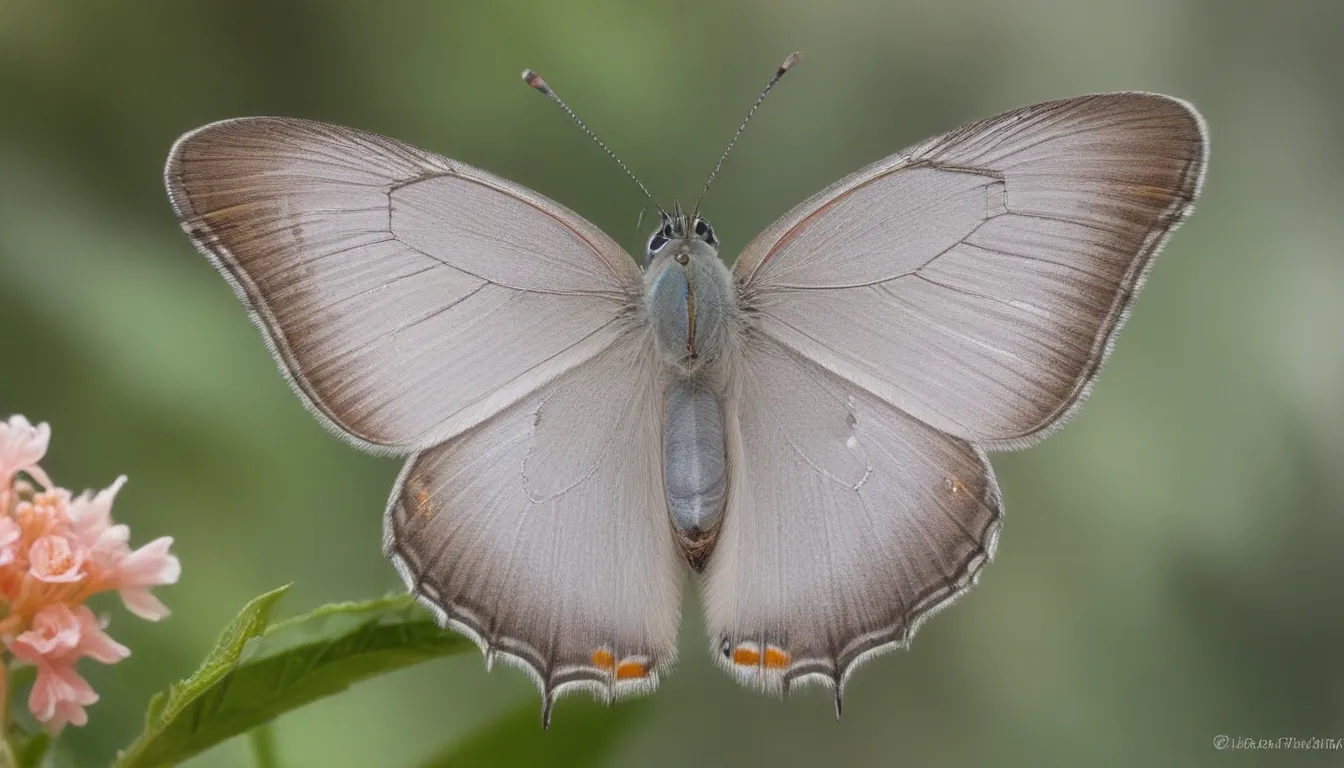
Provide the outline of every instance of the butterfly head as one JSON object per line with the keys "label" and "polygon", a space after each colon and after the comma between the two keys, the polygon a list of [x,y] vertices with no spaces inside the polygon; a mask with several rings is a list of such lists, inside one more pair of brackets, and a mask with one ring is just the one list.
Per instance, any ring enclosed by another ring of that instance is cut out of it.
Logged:
{"label": "butterfly head", "polygon": [[[698,242],[709,246],[716,256],[719,243],[711,224],[704,218],[688,216],[682,212],[679,206],[673,206],[673,213],[661,212],[659,226],[648,239],[645,252],[645,263],[649,264],[659,255],[665,252],[674,252],[678,247]],[[684,265],[683,257],[676,260]],[[688,254],[692,248],[684,248]]]}

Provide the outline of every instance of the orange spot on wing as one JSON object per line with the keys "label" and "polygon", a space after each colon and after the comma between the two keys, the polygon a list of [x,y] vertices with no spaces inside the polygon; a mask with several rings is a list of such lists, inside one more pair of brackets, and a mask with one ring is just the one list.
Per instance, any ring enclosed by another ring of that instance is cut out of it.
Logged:
{"label": "orange spot on wing", "polygon": [[747,645],[739,645],[733,650],[732,659],[735,664],[746,666],[755,666],[761,663],[761,654],[754,648]]}
{"label": "orange spot on wing", "polygon": [[642,662],[626,660],[622,662],[616,669],[616,678],[620,680],[644,678],[648,676],[649,672],[648,666]]}
{"label": "orange spot on wing", "polygon": [[773,646],[768,646],[764,655],[764,667],[771,669],[783,669],[788,667],[791,661],[790,655],[780,648]]}
{"label": "orange spot on wing", "polygon": [[599,649],[594,651],[591,657],[591,661],[593,665],[601,669],[608,671],[613,669],[615,661],[611,652],[605,649]]}
{"label": "orange spot on wing", "polygon": [[434,511],[429,492],[423,484],[417,483],[414,493],[414,497],[416,508],[415,510],[417,514],[427,517],[432,516]]}

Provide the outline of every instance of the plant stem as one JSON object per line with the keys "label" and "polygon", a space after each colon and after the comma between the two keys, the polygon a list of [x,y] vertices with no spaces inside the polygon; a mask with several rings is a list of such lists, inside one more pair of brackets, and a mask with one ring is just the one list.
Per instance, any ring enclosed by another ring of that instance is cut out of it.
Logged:
{"label": "plant stem", "polygon": [[267,722],[252,729],[249,733],[249,739],[254,765],[258,768],[279,768],[279,762],[276,751],[275,737],[272,722]]}

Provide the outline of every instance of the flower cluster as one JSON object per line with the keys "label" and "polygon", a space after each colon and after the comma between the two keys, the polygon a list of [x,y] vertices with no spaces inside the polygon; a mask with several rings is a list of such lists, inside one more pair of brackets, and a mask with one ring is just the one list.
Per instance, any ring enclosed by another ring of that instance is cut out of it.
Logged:
{"label": "flower cluster", "polygon": [[[31,425],[23,416],[14,416],[0,424],[0,640],[11,657],[5,661],[33,665],[38,672],[27,704],[37,720],[54,733],[68,723],[78,726],[87,723],[85,708],[97,701],[98,695],[75,670],[75,663],[86,657],[108,664],[123,660],[131,651],[105,634],[105,624],[84,603],[95,593],[116,590],[130,612],[152,621],[168,616],[168,608],[149,592],[151,587],[177,582],[180,572],[179,560],[168,552],[172,539],[165,536],[133,551],[129,545],[129,528],[112,522],[111,506],[126,477],[121,477],[105,490],[73,497],[69,491],[55,486],[38,464],[45,454],[50,437],[48,424]],[[0,687],[6,676],[0,667]]]}

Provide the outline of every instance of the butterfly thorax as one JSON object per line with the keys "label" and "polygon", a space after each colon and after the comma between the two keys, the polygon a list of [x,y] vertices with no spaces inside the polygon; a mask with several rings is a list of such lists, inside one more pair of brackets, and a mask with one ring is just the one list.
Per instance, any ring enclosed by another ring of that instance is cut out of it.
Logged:
{"label": "butterfly thorax", "polygon": [[663,360],[671,367],[684,374],[693,374],[716,363],[723,348],[730,321],[737,308],[731,274],[718,257],[716,236],[706,220],[664,215],[661,227],[650,237],[646,253],[645,299],[647,316]]}

